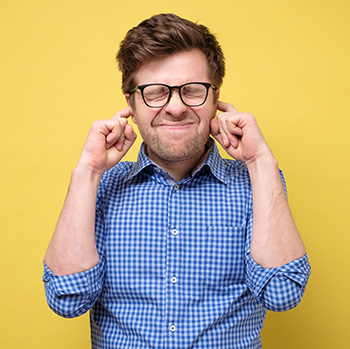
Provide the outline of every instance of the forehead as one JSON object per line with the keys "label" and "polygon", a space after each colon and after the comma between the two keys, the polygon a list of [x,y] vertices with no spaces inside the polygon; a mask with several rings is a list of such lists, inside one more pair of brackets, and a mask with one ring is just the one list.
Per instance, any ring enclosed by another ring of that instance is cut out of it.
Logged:
{"label": "forehead", "polygon": [[196,81],[201,82],[209,82],[208,67],[205,55],[198,49],[190,49],[192,50],[183,51],[157,58],[152,59],[142,64],[135,76],[136,85],[152,83],[162,83],[172,85],[179,85],[188,82],[192,82]]}

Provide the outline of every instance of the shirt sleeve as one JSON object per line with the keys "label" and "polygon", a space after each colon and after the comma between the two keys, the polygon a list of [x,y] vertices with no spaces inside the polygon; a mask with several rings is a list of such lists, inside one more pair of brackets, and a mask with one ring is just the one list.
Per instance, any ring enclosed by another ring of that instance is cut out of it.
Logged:
{"label": "shirt sleeve", "polygon": [[[307,253],[302,258],[297,259],[277,268],[265,268],[256,263],[253,259],[250,253],[251,234],[253,222],[252,201],[250,202],[250,216],[247,228],[248,230],[248,237],[246,247],[246,281],[250,290],[256,298],[263,302],[265,308],[274,311],[285,311],[293,308],[299,304],[303,295],[311,272],[311,268],[308,259]],[[287,195],[286,182],[282,171],[280,171],[281,179],[284,189],[286,197]]]}
{"label": "shirt sleeve", "polygon": [[44,261],[44,271],[43,280],[45,287],[45,292],[48,305],[54,312],[63,317],[70,318],[76,317],[84,314],[91,308],[98,298],[101,292],[104,278],[105,261],[103,257],[100,256],[100,261],[96,266],[87,271],[79,273],[61,276],[55,275],[47,266]]}
{"label": "shirt sleeve", "polygon": [[95,227],[96,243],[99,255],[99,262],[95,267],[83,272],[61,276],[55,275],[44,262],[44,272],[43,277],[46,299],[49,306],[54,312],[63,317],[70,318],[77,317],[84,314],[94,305],[101,293],[104,281],[106,265],[106,260],[103,253],[104,249],[104,220],[103,215],[104,193],[103,180],[101,180],[96,201]]}
{"label": "shirt sleeve", "polygon": [[308,255],[306,254],[302,257],[277,268],[264,268],[255,262],[249,253],[246,257],[247,273],[247,282],[248,286],[255,297],[263,302],[266,309],[274,311],[285,311],[293,308],[299,304],[303,295],[311,272],[311,268],[308,259]]}

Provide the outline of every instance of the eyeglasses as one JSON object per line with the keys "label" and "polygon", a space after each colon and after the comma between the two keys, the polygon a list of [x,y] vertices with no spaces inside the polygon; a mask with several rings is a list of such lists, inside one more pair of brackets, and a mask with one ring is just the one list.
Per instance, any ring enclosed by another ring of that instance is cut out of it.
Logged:
{"label": "eyeglasses", "polygon": [[186,105],[190,107],[197,107],[203,105],[206,101],[208,96],[208,92],[211,87],[216,91],[216,87],[210,83],[198,82],[192,82],[177,86],[170,86],[163,84],[157,83],[151,84],[139,85],[129,92],[131,94],[139,89],[141,93],[143,100],[148,107],[153,108],[159,108],[163,107],[170,101],[172,94],[172,89],[178,89],[180,98],[182,102]]}

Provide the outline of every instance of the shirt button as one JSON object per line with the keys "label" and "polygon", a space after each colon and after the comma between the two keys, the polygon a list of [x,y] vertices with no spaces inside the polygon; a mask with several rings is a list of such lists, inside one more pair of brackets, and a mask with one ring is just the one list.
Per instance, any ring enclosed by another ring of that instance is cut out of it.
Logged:
{"label": "shirt button", "polygon": [[176,330],[176,326],[175,325],[171,325],[170,324],[169,329],[171,332],[175,332]]}
{"label": "shirt button", "polygon": [[178,235],[178,230],[177,229],[173,229],[172,232],[173,235],[176,236]]}
{"label": "shirt button", "polygon": [[172,188],[176,191],[179,189],[179,185],[176,185]]}
{"label": "shirt button", "polygon": [[177,278],[174,276],[172,277],[171,278],[171,282],[174,284],[178,283],[177,282]]}

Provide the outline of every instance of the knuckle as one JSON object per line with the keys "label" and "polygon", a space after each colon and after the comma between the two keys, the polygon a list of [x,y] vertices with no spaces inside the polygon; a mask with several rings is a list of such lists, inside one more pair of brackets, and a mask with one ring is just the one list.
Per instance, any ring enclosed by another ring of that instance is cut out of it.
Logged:
{"label": "knuckle", "polygon": [[98,131],[99,130],[101,125],[101,121],[97,120],[98,121],[94,121],[91,126],[91,130],[96,131]]}
{"label": "knuckle", "polygon": [[97,127],[100,125],[100,121],[97,120],[92,123],[92,127],[96,128]]}
{"label": "knuckle", "polygon": [[247,118],[252,119],[254,119],[254,118],[253,114],[252,114],[248,112],[245,112],[241,114]]}
{"label": "knuckle", "polygon": [[119,123],[123,126],[125,126],[127,124],[127,120],[124,118],[119,118]]}

